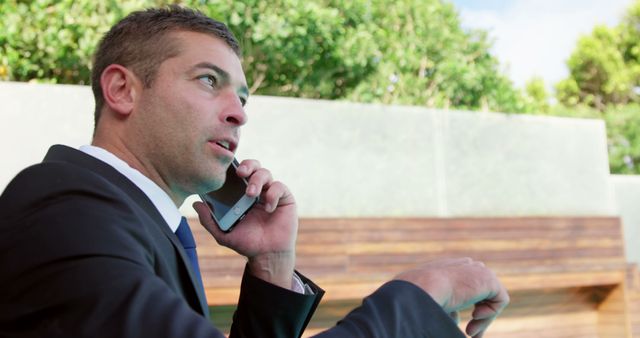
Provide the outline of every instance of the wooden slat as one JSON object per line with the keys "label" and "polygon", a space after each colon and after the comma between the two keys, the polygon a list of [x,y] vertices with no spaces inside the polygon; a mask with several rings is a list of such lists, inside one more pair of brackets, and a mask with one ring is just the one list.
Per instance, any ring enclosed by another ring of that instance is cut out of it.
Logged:
{"label": "wooden slat", "polygon": [[[434,258],[468,256],[480,260],[495,270],[509,288],[522,289],[534,285],[548,287],[613,284],[620,281],[620,273],[625,265],[623,244],[619,219],[608,217],[527,217],[523,218],[444,218],[352,219],[301,219],[297,247],[298,261],[297,268],[329,290],[327,299],[342,299],[341,297],[363,297],[374,288],[401,271]],[[218,246],[201,226],[193,226],[204,282],[211,304],[233,304],[237,299],[237,292],[232,291],[238,284],[246,261],[231,250]]]}
{"label": "wooden slat", "polygon": [[[628,268],[625,259],[620,219],[613,217],[525,217],[521,218],[475,218],[321,219],[301,219],[297,246],[297,269],[324,288],[326,295],[305,336],[309,336],[333,324],[358,304],[360,300],[402,271],[436,258],[468,256],[482,261],[496,272],[512,296],[512,303],[493,325],[487,336],[492,338],[521,337],[547,337],[560,338],[607,337],[640,338],[640,314],[640,296],[640,280],[636,266]],[[236,304],[245,260],[229,249],[219,247],[206,231],[197,226],[197,220],[191,220],[196,238],[202,273],[209,303],[231,314],[228,304]]]}
{"label": "wooden slat", "polygon": [[[448,219],[420,218],[376,219],[301,219],[297,244],[297,269],[324,288],[327,292],[305,335],[310,336],[332,325],[358,305],[361,300],[400,272],[435,258],[467,256],[480,260],[493,269],[510,292],[512,302],[485,336],[495,338],[516,338],[537,337],[564,338],[640,337],[640,277],[636,266],[626,266],[620,220],[614,217],[526,217],[521,218],[460,218]],[[231,324],[232,305],[237,302],[245,259],[228,249],[219,247],[195,221],[194,230],[207,297],[210,304],[221,310],[216,316],[216,325],[223,328]],[[468,311],[461,316],[468,319],[470,315]]]}
{"label": "wooden slat", "polygon": [[[602,292],[581,288],[548,290],[542,293],[534,291],[516,291],[511,293],[512,303],[507,307],[498,320],[493,323],[485,336],[494,338],[533,337],[596,338],[598,315],[596,308],[598,303],[611,288],[601,289]],[[336,324],[337,321],[353,309],[360,305],[360,300],[339,300],[321,303],[303,337],[308,337]],[[214,307],[212,311],[212,318],[219,328],[228,332],[234,307]],[[459,326],[463,329],[470,317],[470,311],[466,311],[460,314],[461,321]]]}
{"label": "wooden slat", "polygon": [[599,338],[632,338],[631,328],[627,306],[625,283],[622,283],[614,288],[600,304],[598,304],[598,328]]}
{"label": "wooden slat", "polygon": [[633,338],[640,338],[640,272],[637,264],[629,264],[627,271],[627,295],[630,324]]}

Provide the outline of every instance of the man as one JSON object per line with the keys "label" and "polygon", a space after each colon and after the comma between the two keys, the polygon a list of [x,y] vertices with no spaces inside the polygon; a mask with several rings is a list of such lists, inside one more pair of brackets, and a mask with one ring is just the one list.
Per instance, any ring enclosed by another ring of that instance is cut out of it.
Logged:
{"label": "man", "polygon": [[[206,299],[195,260],[182,245],[191,232],[177,211],[187,196],[220,188],[238,145],[240,127],[248,121],[243,107],[249,96],[235,38],[224,25],[191,10],[175,6],[132,13],[107,32],[96,53],[92,84],[97,107],[93,143],[78,150],[58,145],[51,148],[42,163],[25,169],[9,184],[0,199],[0,337],[223,337],[209,322]],[[231,332],[232,337],[300,337],[324,291],[294,270],[297,221],[295,200],[290,191],[255,160],[243,160],[236,173],[250,181],[246,193],[261,200],[229,234],[218,229],[203,202],[194,204],[202,223],[217,242],[248,258]],[[488,325],[508,303],[508,295],[493,273],[480,263],[466,258],[432,262],[403,273],[381,287],[339,323],[318,337],[464,337],[455,324],[458,309],[476,306],[466,330],[472,337],[482,337]]]}

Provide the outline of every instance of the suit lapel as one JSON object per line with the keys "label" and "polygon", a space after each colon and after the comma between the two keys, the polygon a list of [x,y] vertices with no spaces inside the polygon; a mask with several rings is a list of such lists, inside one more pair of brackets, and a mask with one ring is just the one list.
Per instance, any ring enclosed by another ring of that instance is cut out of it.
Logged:
{"label": "suit lapel", "polygon": [[164,219],[144,192],[138,188],[135,184],[111,166],[93,157],[78,150],[62,145],[55,145],[50,148],[43,161],[44,162],[64,162],[80,166],[91,170],[104,178],[124,191],[126,195],[130,197],[131,202],[140,206],[153,220],[158,227],[173,245],[180,258],[179,260],[188,273],[190,281],[197,298],[197,303],[200,308],[200,312],[208,318],[209,311],[204,290],[201,286],[201,283],[197,282],[195,273],[181,243],[179,241],[177,237],[171,230]]}

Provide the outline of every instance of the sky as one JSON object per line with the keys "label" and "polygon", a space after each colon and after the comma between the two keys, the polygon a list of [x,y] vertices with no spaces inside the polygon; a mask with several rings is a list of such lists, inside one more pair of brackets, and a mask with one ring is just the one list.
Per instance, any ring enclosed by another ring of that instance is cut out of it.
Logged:
{"label": "sky", "polygon": [[518,87],[523,88],[525,83],[534,76],[542,77],[548,87],[552,88],[555,83],[567,77],[568,73],[566,62],[574,49],[580,36],[590,34],[596,25],[602,24],[612,27],[619,23],[626,10],[635,0],[450,0],[459,11],[463,28],[481,28],[487,30],[494,42],[492,52],[499,60],[504,71]]}

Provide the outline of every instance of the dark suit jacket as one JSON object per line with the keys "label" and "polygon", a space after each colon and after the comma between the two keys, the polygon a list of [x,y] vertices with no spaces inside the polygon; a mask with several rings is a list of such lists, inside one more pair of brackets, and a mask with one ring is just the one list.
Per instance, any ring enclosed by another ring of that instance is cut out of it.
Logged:
{"label": "dark suit jacket", "polygon": [[[107,164],[81,152],[64,146],[52,146],[42,163],[25,169],[9,185],[0,198],[0,337],[223,337],[208,321],[208,310],[203,291],[194,280],[194,274],[180,243],[146,195],[129,180]],[[396,281],[385,284],[335,327],[319,336],[324,337],[463,337],[454,324],[426,294],[410,283]],[[242,281],[240,298],[231,331],[231,337],[300,337],[324,292],[303,276],[303,280],[315,291],[315,295],[301,295],[272,285],[245,273]]]}

